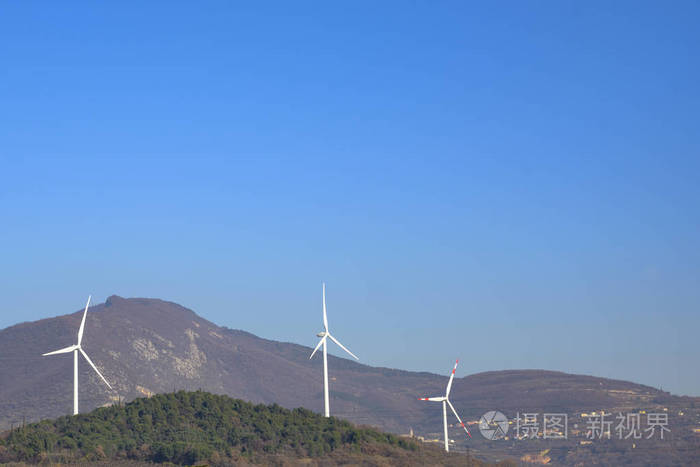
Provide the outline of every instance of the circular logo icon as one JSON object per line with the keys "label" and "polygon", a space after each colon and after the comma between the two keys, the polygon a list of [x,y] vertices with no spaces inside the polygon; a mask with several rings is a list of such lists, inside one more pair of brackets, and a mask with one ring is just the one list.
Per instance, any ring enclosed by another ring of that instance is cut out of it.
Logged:
{"label": "circular logo icon", "polygon": [[508,431],[509,425],[508,420],[504,414],[498,411],[489,411],[480,418],[479,425],[479,429],[483,437],[490,440],[503,439]]}

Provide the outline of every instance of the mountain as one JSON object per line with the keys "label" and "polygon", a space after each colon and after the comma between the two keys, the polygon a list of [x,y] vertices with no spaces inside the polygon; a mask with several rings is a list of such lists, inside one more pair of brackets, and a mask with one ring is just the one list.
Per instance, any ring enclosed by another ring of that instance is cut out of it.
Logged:
{"label": "mountain", "polygon": [[[322,410],[322,359],[309,360],[310,347],[264,339],[246,332],[217,326],[180,305],[162,300],[111,296],[105,303],[90,307],[82,346],[115,389],[111,392],[84,361],[80,362],[80,406],[82,412],[123,400],[178,390],[202,390],[258,403],[276,403],[287,408],[303,407],[318,412]],[[623,381],[540,370],[512,370],[481,373],[454,379],[451,401],[465,419],[473,421],[489,410],[499,410],[511,417],[519,411],[560,412],[579,416],[582,412],[671,407],[692,411],[699,398],[680,398],[651,387]],[[0,331],[0,430],[20,423],[69,414],[72,409],[72,357],[68,354],[41,358],[41,353],[74,344],[81,317],[80,310],[71,314],[13,326]],[[430,438],[440,436],[442,421],[439,405],[417,401],[417,396],[441,394],[444,390],[448,376],[373,367],[329,355],[332,414],[355,423],[372,425],[394,433],[406,433],[411,429]],[[493,444],[482,445],[484,440],[475,435],[470,445],[482,449],[493,449]],[[460,445],[464,437],[456,427],[449,433]]]}
{"label": "mountain", "polygon": [[[334,418],[329,419],[305,409],[288,410],[276,405],[255,405],[240,400],[199,391],[191,392],[180,391],[136,400],[125,405],[114,405],[74,417],[66,416],[13,429],[0,438],[0,463],[16,462],[51,463],[142,463],[146,462],[220,466],[245,464],[286,465],[296,463],[308,465],[313,462],[324,465],[388,465],[464,465],[464,456],[448,455],[437,446],[424,446],[414,440],[355,426],[347,422]],[[479,466],[484,464],[470,459],[472,465]]]}

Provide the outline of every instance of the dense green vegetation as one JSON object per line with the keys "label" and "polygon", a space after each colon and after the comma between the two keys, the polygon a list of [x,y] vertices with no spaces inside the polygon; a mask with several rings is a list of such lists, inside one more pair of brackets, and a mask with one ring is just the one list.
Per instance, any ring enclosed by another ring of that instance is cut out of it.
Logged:
{"label": "dense green vegetation", "polygon": [[0,441],[0,462],[20,461],[35,462],[62,462],[111,460],[130,460],[192,464],[205,461],[215,464],[240,459],[255,462],[275,455],[289,457],[322,457],[338,450],[349,452],[376,452],[378,448],[388,448],[409,453],[420,448],[415,442],[367,428],[359,428],[347,422],[334,418],[325,418],[306,409],[287,410],[277,405],[256,405],[232,398],[199,391],[189,392],[180,392],[139,399],[125,405],[97,409],[88,414],[41,421],[7,433]]}

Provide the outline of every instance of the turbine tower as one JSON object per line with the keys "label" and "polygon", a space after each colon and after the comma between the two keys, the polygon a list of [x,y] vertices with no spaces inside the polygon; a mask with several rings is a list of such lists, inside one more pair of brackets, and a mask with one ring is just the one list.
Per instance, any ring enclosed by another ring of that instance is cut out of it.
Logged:
{"label": "turbine tower", "polygon": [[321,346],[323,346],[323,357],[324,407],[324,416],[329,418],[329,394],[328,377],[327,354],[327,338],[329,338],[350,355],[357,360],[360,359],[352,353],[335,338],[330,334],[329,330],[326,310],[325,291],[325,283],[323,283],[323,317],[324,331],[318,333],[317,336],[321,338],[319,342],[313,351],[309,358],[311,359],[319,348]]}
{"label": "turbine tower", "polygon": [[442,402],[443,421],[444,429],[444,443],[445,451],[449,452],[449,444],[447,420],[447,407],[448,405],[463,428],[468,436],[471,438],[470,432],[460,418],[449,399],[449,395],[456,370],[458,362],[457,360],[451,373],[446,390],[445,396],[419,398],[419,400],[427,401]]}
{"label": "turbine tower", "polygon": [[108,387],[112,390],[111,386],[99,371],[86,353],[82,348],[81,345],[86,317],[91,297],[89,296],[78,332],[78,340],[77,344],[55,351],[43,354],[42,356],[46,356],[73,352],[74,368],[74,387],[73,400],[74,402],[73,415],[78,415],[78,353],[79,351]]}

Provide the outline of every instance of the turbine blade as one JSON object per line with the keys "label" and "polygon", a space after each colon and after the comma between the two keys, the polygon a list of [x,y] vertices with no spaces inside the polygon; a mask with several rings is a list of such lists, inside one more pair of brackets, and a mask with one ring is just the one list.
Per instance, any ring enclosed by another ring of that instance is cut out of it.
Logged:
{"label": "turbine blade", "polygon": [[325,290],[325,283],[323,283],[323,317],[324,329],[327,333],[328,331],[328,324],[326,307]]}
{"label": "turbine blade", "polygon": [[360,359],[356,356],[345,347],[336,339],[330,334],[327,334],[328,337],[339,346],[349,354],[357,360],[359,360]]}
{"label": "turbine blade", "polygon": [[471,435],[469,431],[457,413],[455,409],[449,400],[450,399],[446,399],[447,404],[448,404],[455,416],[458,420],[468,436],[471,438]]}
{"label": "turbine blade", "polygon": [[82,348],[79,348],[80,351],[87,361],[97,373],[100,377],[110,389],[112,389],[111,385],[110,385],[91,360]]}
{"label": "turbine blade", "polygon": [[310,359],[313,357],[316,352],[320,347],[323,343],[326,338],[325,335],[319,342],[315,348],[314,349],[312,353],[309,358]]}
{"label": "turbine blade", "polygon": [[419,400],[426,401],[432,401],[441,402],[445,400],[445,398],[443,397],[426,397],[424,398],[419,398]]}
{"label": "turbine blade", "polygon": [[84,330],[84,326],[86,318],[86,314],[88,309],[91,298],[91,296],[89,296],[85,309],[78,333],[78,347],[81,343]]}
{"label": "turbine blade", "polygon": [[457,360],[451,373],[449,381],[447,387],[446,392],[446,396],[444,397],[448,397],[451,390],[451,387],[456,370],[458,362],[458,360]]}
{"label": "turbine blade", "polygon": [[78,348],[76,345],[73,345],[62,349],[42,354],[42,356],[46,356],[60,354],[72,352]]}

